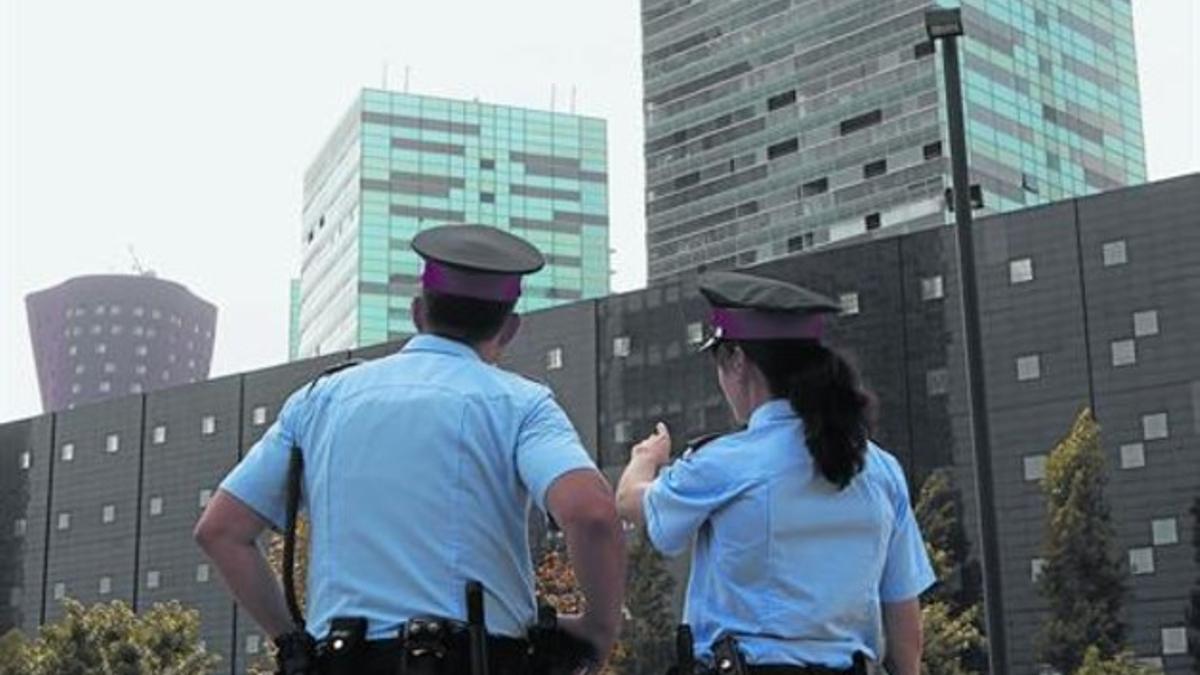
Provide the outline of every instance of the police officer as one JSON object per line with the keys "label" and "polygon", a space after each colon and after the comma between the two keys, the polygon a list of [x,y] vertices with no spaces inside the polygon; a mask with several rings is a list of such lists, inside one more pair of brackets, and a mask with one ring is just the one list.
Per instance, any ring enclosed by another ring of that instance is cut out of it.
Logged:
{"label": "police officer", "polygon": [[[482,582],[492,675],[527,672],[521,640],[535,620],[534,576],[528,547],[527,516],[531,501],[552,516],[562,530],[588,608],[580,615],[559,618],[559,629],[587,645],[601,662],[616,638],[623,593],[623,541],[612,492],[549,389],[494,366],[521,323],[513,309],[521,291],[521,277],[543,267],[543,256],[524,240],[487,226],[444,226],[421,232],[411,245],[425,260],[421,295],[412,302],[412,314],[420,333],[394,355],[328,375],[292,394],[274,424],[225,480],[196,527],[196,539],[217,566],[238,602],[286,653],[313,636],[319,656],[361,641],[345,673],[404,673],[400,663],[439,653],[436,645],[415,655],[404,647],[405,628],[458,629],[467,616],[464,583]],[[289,451],[300,447],[303,459],[302,493],[311,525],[307,632],[301,632],[289,615],[281,589],[256,543],[264,529],[284,527]],[[467,672],[461,654],[449,653],[460,666],[408,672]],[[466,643],[459,639],[447,642],[453,650]]]}
{"label": "police officer", "polygon": [[700,291],[712,306],[712,335],[702,348],[714,354],[720,387],[742,430],[714,439],[670,464],[671,439],[665,425],[635,447],[618,487],[618,508],[624,519],[645,524],[650,541],[664,555],[678,555],[694,545],[684,614],[695,638],[695,659],[718,672],[859,673],[885,657],[892,675],[916,675],[919,671],[922,634],[918,595],[935,581],[909,500],[904,473],[895,458],[868,440],[869,400],[854,369],[822,341],[825,317],[839,309],[834,302],[793,284],[741,273],[713,273],[701,279]]}

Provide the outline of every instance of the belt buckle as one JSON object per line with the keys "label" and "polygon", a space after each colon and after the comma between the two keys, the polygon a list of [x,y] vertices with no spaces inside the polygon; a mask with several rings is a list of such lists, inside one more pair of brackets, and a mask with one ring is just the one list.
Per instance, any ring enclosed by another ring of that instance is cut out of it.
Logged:
{"label": "belt buckle", "polygon": [[417,658],[431,656],[440,660],[444,658],[447,652],[451,629],[450,622],[442,619],[430,617],[416,617],[405,623],[403,634],[405,655]]}

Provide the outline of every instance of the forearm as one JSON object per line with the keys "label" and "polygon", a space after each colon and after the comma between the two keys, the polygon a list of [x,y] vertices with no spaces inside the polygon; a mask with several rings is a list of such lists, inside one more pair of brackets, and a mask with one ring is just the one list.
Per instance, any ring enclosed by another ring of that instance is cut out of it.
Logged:
{"label": "forearm", "polygon": [[210,542],[205,550],[214,563],[238,603],[272,639],[295,629],[288,612],[280,583],[270,569],[267,561],[260,548],[253,542],[241,542],[229,540]]}
{"label": "forearm", "polygon": [[625,561],[624,538],[616,512],[610,503],[609,509],[595,513],[592,517],[562,524],[570,558],[578,584],[586,600],[586,606],[583,619],[588,629],[610,644],[615,639],[621,622],[625,581]]}
{"label": "forearm", "polygon": [[919,675],[923,644],[922,623],[919,601],[914,599],[909,601],[898,603],[889,603],[884,605],[884,614],[887,643],[887,662],[888,672],[892,675]]}
{"label": "forearm", "polygon": [[619,481],[617,492],[617,505],[620,516],[624,519],[640,526],[645,522],[643,511],[643,498],[645,494],[655,477],[658,467],[652,459],[644,455],[635,455],[627,466]]}

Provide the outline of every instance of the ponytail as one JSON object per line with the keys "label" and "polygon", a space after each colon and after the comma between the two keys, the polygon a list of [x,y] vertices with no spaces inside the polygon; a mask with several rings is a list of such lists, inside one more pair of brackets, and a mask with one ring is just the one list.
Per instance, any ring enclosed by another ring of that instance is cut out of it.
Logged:
{"label": "ponytail", "polygon": [[862,387],[858,373],[840,354],[814,341],[806,340],[764,340],[738,342],[748,359],[756,365],[764,375],[773,396],[787,399],[795,412],[803,421],[806,444],[820,474],[839,489],[844,489],[863,468],[871,424],[870,417],[874,398]]}

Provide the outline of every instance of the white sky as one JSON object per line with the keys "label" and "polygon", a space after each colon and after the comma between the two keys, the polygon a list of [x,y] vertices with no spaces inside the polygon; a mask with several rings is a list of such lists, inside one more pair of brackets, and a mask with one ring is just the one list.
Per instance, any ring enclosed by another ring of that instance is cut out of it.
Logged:
{"label": "white sky", "polygon": [[[639,287],[645,280],[639,4],[633,0],[445,0],[418,3],[393,0],[163,2],[159,0],[0,0],[0,422],[41,412],[24,308],[24,295],[79,274],[131,271],[130,243],[144,263],[219,306],[213,375],[240,372],[286,360],[288,280],[298,269],[301,180],[304,170],[361,86],[381,86],[386,62],[392,88],[403,88],[405,65],[411,68],[410,91],[548,109],[554,86],[558,110],[567,110],[574,85],[578,112],[608,119],[614,291]],[[1150,177],[1156,179],[1200,170],[1200,50],[1200,3],[1195,0],[1134,0]]]}

